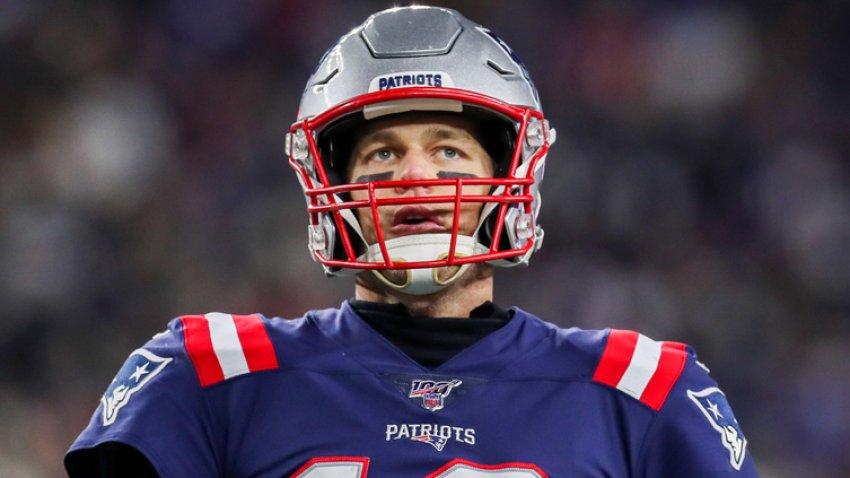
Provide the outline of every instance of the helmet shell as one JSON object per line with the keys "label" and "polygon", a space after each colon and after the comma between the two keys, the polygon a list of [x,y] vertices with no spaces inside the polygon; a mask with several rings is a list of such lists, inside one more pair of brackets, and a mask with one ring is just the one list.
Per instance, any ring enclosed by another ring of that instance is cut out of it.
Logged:
{"label": "helmet shell", "polygon": [[530,107],[541,112],[538,93],[525,67],[509,47],[491,31],[469,20],[454,10],[436,7],[415,6],[389,9],[372,15],[362,24],[344,36],[325,53],[317,68],[308,81],[301,100],[298,120],[316,116],[335,106],[362,95],[385,89],[408,86],[426,86],[449,87],[478,93],[512,105]]}

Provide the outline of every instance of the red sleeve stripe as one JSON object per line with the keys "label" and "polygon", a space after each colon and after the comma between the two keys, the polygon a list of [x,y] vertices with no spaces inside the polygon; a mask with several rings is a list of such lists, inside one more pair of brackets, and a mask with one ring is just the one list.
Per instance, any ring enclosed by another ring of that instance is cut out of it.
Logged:
{"label": "red sleeve stripe", "polygon": [[593,380],[616,388],[656,410],[660,410],[670,391],[683,370],[686,358],[685,345],[673,342],[657,342],[633,331],[611,330],[608,341],[594,375]]}
{"label": "red sleeve stripe", "polygon": [[685,366],[687,354],[685,344],[676,342],[662,342],[661,354],[657,368],[640,397],[641,401],[656,410],[660,410],[670,391],[682,372]]}
{"label": "red sleeve stripe", "polygon": [[252,372],[277,368],[278,364],[275,352],[261,319],[258,315],[240,316],[218,313],[212,313],[202,316],[186,316],[181,318],[187,352],[195,367],[202,386],[208,386],[233,377]]}
{"label": "red sleeve stripe", "polygon": [[210,330],[208,321],[204,316],[199,315],[195,316],[185,316],[180,319],[183,326],[184,342],[187,352],[194,365],[202,387],[224,380],[223,372],[214,351],[210,336]]}
{"label": "red sleeve stripe", "polygon": [[608,385],[615,388],[626,371],[630,362],[635,349],[639,334],[636,332],[625,330],[612,330],[609,334],[605,350],[603,353],[594,375],[593,380]]}
{"label": "red sleeve stripe", "polygon": [[243,316],[236,315],[232,316],[244,354],[247,363],[251,372],[254,372],[278,368],[278,363],[275,351],[273,346],[262,321],[258,315]]}

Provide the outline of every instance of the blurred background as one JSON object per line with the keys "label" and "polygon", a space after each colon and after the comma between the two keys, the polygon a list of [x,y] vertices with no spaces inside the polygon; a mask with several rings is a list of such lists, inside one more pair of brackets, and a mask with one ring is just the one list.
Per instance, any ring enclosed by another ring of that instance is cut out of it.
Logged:
{"label": "blurred background", "polygon": [[[518,305],[562,326],[636,328],[656,338],[693,344],[729,397],[764,477],[850,477],[850,252],[850,9],[847,2],[677,1],[479,1],[434,1],[455,8],[497,32],[524,60],[540,90],[546,114],[559,133],[543,185],[545,244],[527,269],[498,270],[497,302]],[[392,5],[385,1],[93,1],[3,0],[0,13],[0,478],[61,477],[61,456],[85,424],[124,358],[177,315],[218,311],[298,317],[309,308],[336,306],[353,292],[349,278],[327,279],[307,255],[304,201],[283,154],[284,133],[294,119],[304,82],[331,43],[374,11]]]}

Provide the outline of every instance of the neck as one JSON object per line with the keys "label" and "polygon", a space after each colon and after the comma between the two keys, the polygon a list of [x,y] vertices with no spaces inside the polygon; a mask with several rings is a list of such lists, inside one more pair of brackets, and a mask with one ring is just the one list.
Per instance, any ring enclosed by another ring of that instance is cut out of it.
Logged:
{"label": "neck", "polygon": [[371,272],[365,272],[357,275],[355,286],[355,299],[381,303],[394,304],[401,303],[406,307],[412,316],[443,317],[454,317],[467,318],[472,310],[486,301],[493,301],[493,271],[492,266],[481,264],[476,264],[462,275],[457,281],[439,292],[424,296],[405,294],[390,288],[374,278]]}

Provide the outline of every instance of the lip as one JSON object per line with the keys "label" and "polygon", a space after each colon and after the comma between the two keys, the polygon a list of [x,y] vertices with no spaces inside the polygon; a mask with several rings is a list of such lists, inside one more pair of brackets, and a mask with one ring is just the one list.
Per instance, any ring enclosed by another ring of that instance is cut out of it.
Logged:
{"label": "lip", "polygon": [[[446,231],[440,220],[440,214],[426,207],[420,206],[405,206],[400,208],[393,214],[392,221],[392,225],[390,229],[391,234],[395,236],[430,233],[441,233]],[[424,219],[422,221],[414,224],[406,223],[405,221],[412,218]]]}

